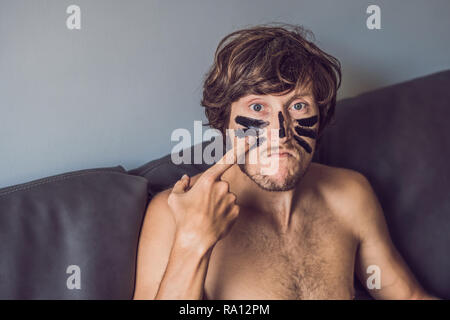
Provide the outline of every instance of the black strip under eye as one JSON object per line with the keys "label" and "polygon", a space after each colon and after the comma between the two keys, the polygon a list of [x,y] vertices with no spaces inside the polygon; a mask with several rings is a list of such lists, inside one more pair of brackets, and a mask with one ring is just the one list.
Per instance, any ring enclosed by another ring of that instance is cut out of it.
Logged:
{"label": "black strip under eye", "polygon": [[263,128],[269,125],[269,122],[257,119],[247,117],[243,116],[236,116],[235,118],[235,122],[250,129],[251,128],[257,129],[262,128]]}
{"label": "black strip under eye", "polygon": [[303,139],[302,138],[295,135],[293,136],[294,138],[300,146],[301,146],[309,153],[313,152],[312,151],[312,149],[310,145]]}
{"label": "black strip under eye", "polygon": [[309,137],[314,139],[318,138],[317,137],[316,131],[312,129],[308,129],[302,128],[297,126],[297,127],[294,128],[298,135],[303,136]]}
{"label": "black strip under eye", "polygon": [[298,119],[296,120],[299,125],[307,127],[311,127],[315,125],[316,124],[318,120],[318,116],[316,115],[308,118],[300,119]]}

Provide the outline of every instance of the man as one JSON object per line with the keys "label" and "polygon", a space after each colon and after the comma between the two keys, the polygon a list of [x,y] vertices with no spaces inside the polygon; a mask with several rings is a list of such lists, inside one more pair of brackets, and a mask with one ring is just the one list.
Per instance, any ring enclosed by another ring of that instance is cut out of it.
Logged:
{"label": "man", "polygon": [[[135,299],[354,299],[354,271],[364,285],[371,274],[367,270],[378,270],[379,285],[367,289],[374,298],[389,299],[422,299],[431,298],[418,283],[392,244],[380,205],[367,179],[359,173],[348,169],[331,167],[311,162],[323,131],[333,115],[341,74],[339,62],[307,39],[307,34],[301,27],[285,25],[281,26],[259,26],[233,32],[221,41],[215,55],[215,61],[205,80],[202,104],[206,109],[209,124],[224,134],[228,129],[236,133],[253,129],[267,134],[265,139],[258,140],[258,163],[249,162],[249,144],[244,148],[245,162],[237,165],[238,151],[231,149],[223,159],[233,159],[232,163],[222,160],[203,173],[192,177],[183,176],[172,188],[156,195],[148,206],[139,244]],[[276,160],[277,171],[264,174],[262,159]],[[250,136],[244,140],[252,144]]]}

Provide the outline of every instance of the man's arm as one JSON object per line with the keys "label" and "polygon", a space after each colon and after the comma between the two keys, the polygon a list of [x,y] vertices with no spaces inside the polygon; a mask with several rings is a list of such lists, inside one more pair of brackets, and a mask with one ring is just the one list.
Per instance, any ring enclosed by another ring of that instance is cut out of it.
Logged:
{"label": "man's arm", "polygon": [[[141,233],[139,244],[137,265],[136,284],[134,299],[175,299],[179,298],[192,299],[201,299],[203,294],[203,285],[210,254],[208,251],[202,253],[201,248],[180,245],[180,241],[176,240],[176,227],[173,215],[167,201],[170,190],[166,190],[156,195],[148,206]],[[160,296],[157,295],[163,278],[167,278],[165,282],[171,285],[161,289]],[[183,292],[189,294],[183,296]],[[161,296],[165,291],[166,295]]]}
{"label": "man's arm", "polygon": [[158,290],[159,285],[167,265],[173,242],[175,231],[175,225],[171,214],[167,205],[167,198],[169,191],[167,190],[156,195],[151,201],[147,208],[143,224],[140,235],[138,250],[136,277],[136,286],[134,294],[134,299],[154,299]]}
{"label": "man's arm", "polygon": [[250,137],[245,140],[245,149],[232,148],[215,164],[202,173],[194,183],[186,174],[176,183],[172,189],[159,194],[152,200],[147,210],[145,219],[141,233],[138,254],[135,299],[203,299],[204,284],[212,249],[219,240],[228,234],[239,213],[239,207],[236,203],[236,196],[229,192],[229,184],[221,179],[222,174],[237,162],[238,157],[251,148],[249,143],[254,144],[257,140]]}
{"label": "man's arm", "polygon": [[[368,180],[361,173],[353,172],[350,185],[349,183],[351,204],[349,206],[357,229],[356,233],[360,241],[359,247],[356,258],[356,268],[357,276],[370,294],[376,299],[434,299],[420,285],[392,243],[381,206]],[[381,278],[380,289],[372,288],[367,288],[367,280],[373,273],[367,273],[369,266],[375,266],[379,268]]]}

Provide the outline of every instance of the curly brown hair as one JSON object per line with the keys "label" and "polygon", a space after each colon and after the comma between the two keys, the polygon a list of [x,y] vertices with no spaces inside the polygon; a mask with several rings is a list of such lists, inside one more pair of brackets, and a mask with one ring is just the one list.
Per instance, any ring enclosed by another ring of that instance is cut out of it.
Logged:
{"label": "curly brown hair", "polygon": [[336,103],[336,94],[341,82],[341,69],[340,62],[334,57],[318,48],[313,42],[315,37],[312,32],[301,26],[283,23],[274,23],[255,26],[235,31],[223,38],[220,42],[216,50],[213,64],[205,76],[201,105],[205,107],[205,113],[208,121],[207,125],[219,130],[224,134],[229,124],[229,116],[232,103],[249,94],[255,94],[259,95],[287,93],[311,84],[315,101],[319,108],[320,117],[318,136],[320,140],[323,130],[333,117]]}

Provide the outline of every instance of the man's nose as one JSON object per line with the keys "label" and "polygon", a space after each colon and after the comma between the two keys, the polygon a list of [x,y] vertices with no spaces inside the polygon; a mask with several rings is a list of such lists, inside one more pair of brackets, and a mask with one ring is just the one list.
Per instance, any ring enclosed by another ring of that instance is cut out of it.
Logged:
{"label": "man's nose", "polygon": [[272,114],[269,121],[270,125],[266,127],[267,131],[267,139],[273,144],[279,145],[292,138],[292,134],[289,129],[289,115],[286,115],[283,111],[279,111]]}

